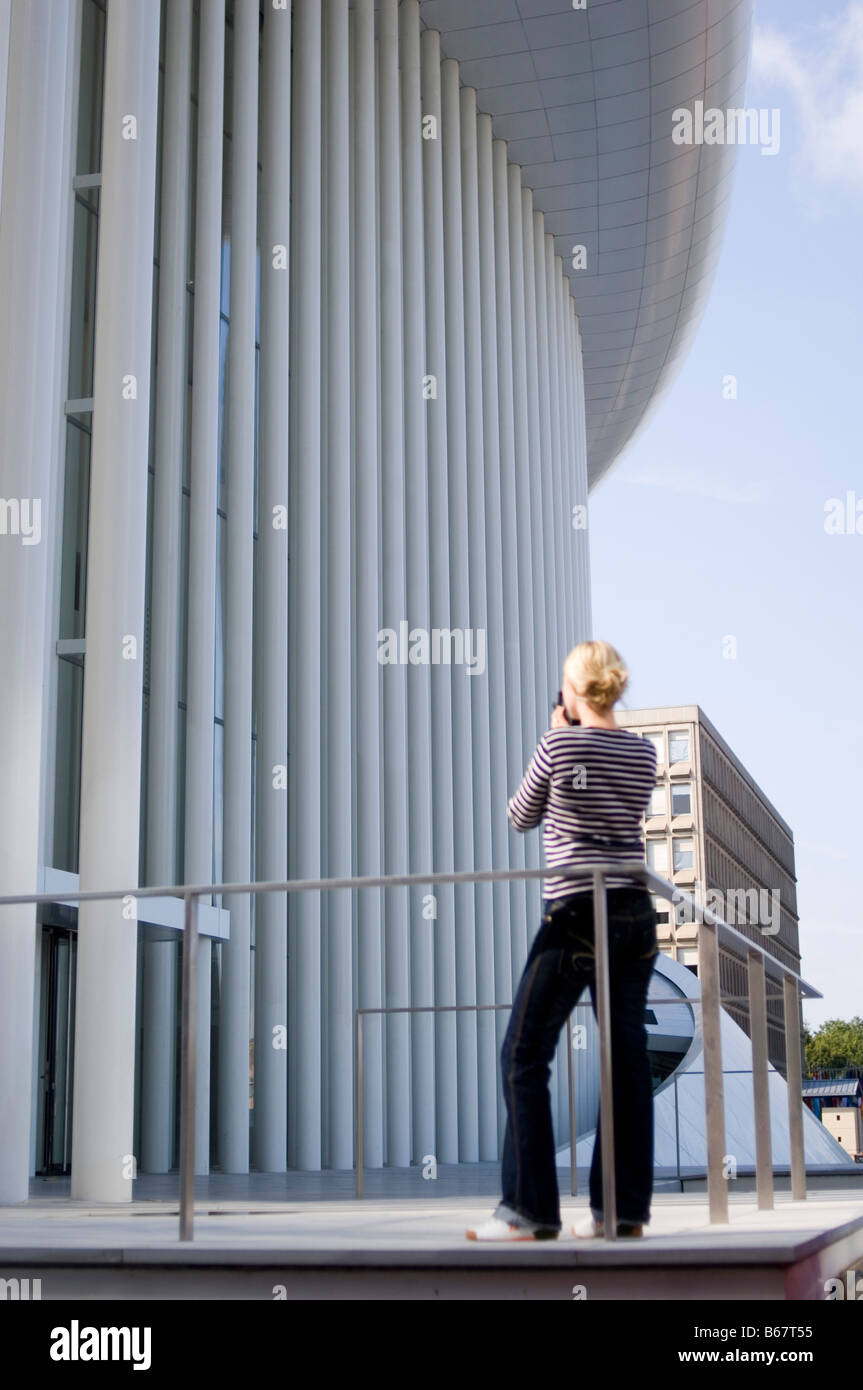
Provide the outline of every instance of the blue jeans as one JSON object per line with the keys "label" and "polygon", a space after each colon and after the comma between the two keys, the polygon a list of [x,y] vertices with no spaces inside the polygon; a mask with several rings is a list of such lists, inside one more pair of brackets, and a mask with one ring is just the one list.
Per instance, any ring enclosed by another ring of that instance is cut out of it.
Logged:
{"label": "blue jeans", "polygon": [[[533,942],[515,998],[501,1053],[503,1088],[508,1116],[502,1158],[502,1201],[495,1214],[517,1225],[559,1232],[561,1222],[549,1088],[550,1066],[562,1027],[587,985],[596,1014],[593,893],[583,893],[544,902],[544,920]],[[640,887],[607,890],[610,976],[617,1221],[639,1224],[649,1222],[653,1177],[653,1090],[647,1050],[645,1011],[648,987],[658,949],[655,910],[649,893]],[[591,1211],[602,1220],[602,1164],[598,1114],[589,1188]]]}

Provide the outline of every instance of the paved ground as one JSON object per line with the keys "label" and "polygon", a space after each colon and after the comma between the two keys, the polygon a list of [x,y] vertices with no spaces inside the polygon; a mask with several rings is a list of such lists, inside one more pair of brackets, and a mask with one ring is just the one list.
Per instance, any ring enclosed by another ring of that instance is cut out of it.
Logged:
{"label": "paved ground", "polygon": [[436,1179],[423,1180],[417,1169],[369,1170],[363,1200],[355,1198],[353,1173],[285,1173],[281,1175],[213,1176],[196,1181],[195,1241],[179,1241],[177,1173],[138,1179],[132,1204],[98,1205],[69,1199],[68,1179],[35,1180],[28,1203],[0,1209],[0,1278],[40,1281],[39,1298],[272,1298],[276,1288],[287,1298],[572,1298],[573,1273],[593,1298],[754,1298],[824,1298],[825,1280],[863,1265],[863,1185],[842,1180],[827,1188],[812,1183],[805,1201],[795,1201],[778,1179],[773,1211],[759,1211],[754,1191],[731,1186],[728,1225],[710,1225],[706,1194],[660,1180],[653,1196],[652,1220],[642,1241],[578,1240],[570,1234],[571,1222],[588,1211],[588,1173],[579,1173],[577,1198],[567,1194],[568,1172],[559,1173],[564,1230],[558,1241],[484,1244],[466,1240],[466,1228],[491,1215],[499,1196],[500,1171],[497,1163],[439,1168]]}
{"label": "paved ground", "polygon": [[[433,1200],[401,1196],[338,1201],[303,1200],[294,1202],[241,1197],[203,1198],[196,1203],[195,1245],[211,1250],[305,1251],[455,1251],[466,1247],[465,1227],[491,1214],[495,1202],[482,1196],[441,1194]],[[652,1257],[697,1250],[706,1255],[724,1245],[752,1251],[797,1246],[825,1231],[863,1220],[863,1192],[818,1192],[799,1203],[785,1193],[776,1193],[774,1211],[759,1211],[752,1194],[730,1195],[728,1225],[710,1225],[708,1207],[702,1194],[658,1194],[654,1196],[653,1217],[641,1248],[651,1245]],[[152,1199],[124,1205],[101,1206],[39,1197],[17,1207],[0,1209],[0,1253],[26,1249],[62,1252],[179,1247],[176,1201]],[[584,1252],[610,1243],[578,1241],[569,1234],[570,1222],[588,1211],[587,1196],[561,1199],[564,1232],[557,1245]],[[632,1252],[635,1242],[622,1242],[624,1246]]]}
{"label": "paved ground", "polygon": [[[53,1300],[177,1299],[567,1299],[740,1300],[825,1299],[826,1281],[863,1265],[863,1190],[813,1191],[803,1202],[777,1191],[773,1211],[759,1211],[753,1193],[730,1192],[728,1224],[712,1226],[703,1193],[658,1192],[654,1195],[653,1218],[643,1240],[578,1240],[569,1233],[571,1220],[588,1212],[587,1195],[561,1197],[564,1232],[557,1241],[486,1244],[466,1240],[465,1228],[491,1214],[497,1199],[497,1174],[490,1194],[458,1191],[456,1177],[441,1186],[377,1179],[395,1195],[354,1198],[349,1173],[340,1199],[329,1187],[327,1200],[314,1194],[322,1175],[202,1180],[196,1210],[194,1242],[179,1241],[176,1176],[143,1181],[132,1204],[97,1206],[46,1193],[44,1184],[25,1205],[0,1209],[0,1276],[17,1296]],[[490,1175],[472,1174],[472,1185],[490,1185]]]}

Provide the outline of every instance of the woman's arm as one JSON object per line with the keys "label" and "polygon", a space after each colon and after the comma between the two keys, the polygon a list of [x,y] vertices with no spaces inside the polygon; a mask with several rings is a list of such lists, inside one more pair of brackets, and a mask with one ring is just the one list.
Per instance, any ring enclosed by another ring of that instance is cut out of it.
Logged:
{"label": "woman's arm", "polygon": [[543,740],[541,740],[524,775],[520,788],[508,803],[508,816],[513,827],[520,831],[526,831],[538,825],[546,812],[549,782],[552,770],[550,759]]}

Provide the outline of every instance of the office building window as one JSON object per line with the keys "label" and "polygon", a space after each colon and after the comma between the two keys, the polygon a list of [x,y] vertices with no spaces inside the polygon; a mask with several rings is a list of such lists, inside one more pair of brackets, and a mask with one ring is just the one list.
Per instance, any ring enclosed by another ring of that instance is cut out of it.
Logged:
{"label": "office building window", "polygon": [[664,735],[662,731],[644,733],[642,736],[653,744],[656,750],[657,760],[657,767],[662,767],[665,763],[664,740]]}
{"label": "office building window", "polygon": [[687,783],[671,784],[671,800],[672,816],[692,815],[692,805],[691,784]]}
{"label": "office building window", "polygon": [[694,839],[690,837],[674,837],[673,842],[673,866],[674,872],[685,870],[694,869]]}
{"label": "office building window", "polygon": [[666,810],[665,789],[664,785],[659,785],[653,789],[649,803],[646,812],[646,817],[666,816]]}
{"label": "office building window", "polygon": [[647,864],[652,871],[660,875],[668,871],[668,848],[666,838],[647,838]]}
{"label": "office building window", "polygon": [[684,730],[670,730],[669,735],[669,764],[673,765],[690,761],[690,742],[689,733]]}

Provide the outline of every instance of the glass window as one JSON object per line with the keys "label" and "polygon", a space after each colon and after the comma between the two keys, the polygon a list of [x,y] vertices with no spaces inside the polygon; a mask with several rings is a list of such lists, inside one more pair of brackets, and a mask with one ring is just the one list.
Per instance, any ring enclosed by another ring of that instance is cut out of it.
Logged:
{"label": "glass window", "polygon": [[662,874],[668,871],[668,848],[666,838],[647,838],[647,864],[652,871],[658,874]]}
{"label": "glass window", "polygon": [[96,273],[97,265],[99,188],[86,190],[96,206],[88,206],[81,196],[76,196],[74,216],[72,292],[70,320],[69,364],[67,384],[67,395],[72,401],[92,397],[95,336]]}
{"label": "glass window", "polygon": [[[224,724],[218,720],[214,726],[213,816],[213,883],[223,882],[224,861],[223,844],[224,816]],[[223,895],[217,893],[216,900],[218,906],[223,906]]]}
{"label": "glass window", "polygon": [[78,127],[77,132],[76,173],[81,174],[97,173],[101,167],[101,138],[106,26],[104,8],[90,0],[85,0],[82,12]]}
{"label": "glass window", "polygon": [[226,512],[227,500],[227,468],[228,446],[227,411],[227,355],[229,326],[227,321],[223,316],[220,320],[219,372],[219,475],[217,508],[222,512]]}
{"label": "glass window", "polygon": [[230,241],[228,236],[223,232],[221,272],[221,299],[220,308],[222,316],[229,317],[230,313]]}
{"label": "glass window", "polygon": [[664,734],[661,732],[650,732],[643,734],[643,737],[652,743],[656,749],[657,761],[657,766],[663,766],[665,762],[664,741]]}
{"label": "glass window", "polygon": [[57,716],[54,768],[54,812],[52,865],[70,872],[78,872],[81,753],[84,678],[83,657],[77,656],[68,658],[58,657]]}
{"label": "glass window", "polygon": [[215,619],[215,675],[214,712],[216,720],[224,720],[224,628],[227,604],[225,555],[226,549],[226,518],[220,514],[217,521],[216,550],[217,582],[217,596]]}
{"label": "glass window", "polygon": [[673,842],[673,866],[674,872],[690,869],[694,869],[694,839],[690,837],[674,837]]}
{"label": "glass window", "polygon": [[661,816],[665,817],[666,811],[665,788],[663,785],[655,786],[652,791],[649,803],[646,812],[647,817]]}
{"label": "glass window", "polygon": [[669,730],[669,764],[672,765],[683,762],[688,762],[690,758],[690,742],[688,730]]}
{"label": "glass window", "polygon": [[692,807],[691,784],[687,783],[671,784],[671,798],[672,816],[687,815],[692,815]]}
{"label": "glass window", "polygon": [[60,585],[59,637],[63,639],[83,638],[85,634],[85,605],[86,593],[90,458],[91,435],[69,419],[66,428],[65,499],[64,503]]}

